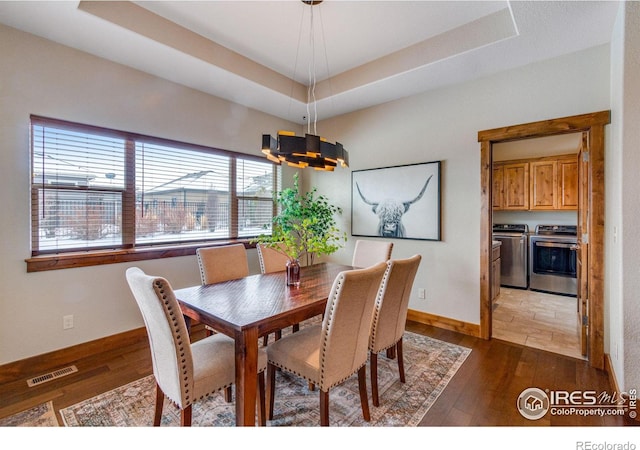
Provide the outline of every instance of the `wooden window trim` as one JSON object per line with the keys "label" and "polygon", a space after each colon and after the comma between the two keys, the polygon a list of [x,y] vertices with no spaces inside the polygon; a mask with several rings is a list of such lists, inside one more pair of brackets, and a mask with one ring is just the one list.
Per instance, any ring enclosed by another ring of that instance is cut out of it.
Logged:
{"label": "wooden window trim", "polygon": [[86,267],[101,265],[177,257],[195,255],[198,248],[241,243],[248,249],[255,248],[255,244],[251,242],[251,238],[216,241],[208,241],[195,244],[187,244],[172,246],[144,247],[132,249],[124,249],[101,251],[74,252],[32,257],[25,260],[27,264],[27,273],[53,270]]}
{"label": "wooden window trim", "polygon": [[[218,246],[241,242],[247,248],[255,248],[255,244],[251,244],[252,237],[238,238],[237,195],[235,188],[236,164],[238,159],[264,162],[264,158],[257,155],[243,153],[129,132],[33,115],[30,122],[46,126],[51,126],[76,131],[92,132],[125,140],[128,146],[132,146],[134,141],[169,146],[175,146],[189,150],[201,151],[230,158],[230,207],[236,212],[231,218],[230,237],[222,239],[180,243],[168,243],[135,247],[135,220],[123,224],[123,246],[116,249],[87,249],[55,253],[40,252],[26,259],[27,272],[35,272],[137,261],[195,255],[197,249],[206,246]],[[135,161],[133,148],[126,148],[125,176],[129,186],[135,185]],[[125,189],[123,191],[123,212],[127,211],[135,216],[135,189]],[[274,177],[274,185],[277,185],[279,175],[277,171]],[[274,202],[273,211],[277,210]],[[33,127],[29,126],[32,134]]]}

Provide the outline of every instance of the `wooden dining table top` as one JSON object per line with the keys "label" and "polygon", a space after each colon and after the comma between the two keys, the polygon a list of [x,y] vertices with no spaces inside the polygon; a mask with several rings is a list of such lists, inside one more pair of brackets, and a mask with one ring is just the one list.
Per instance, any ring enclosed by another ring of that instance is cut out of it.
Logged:
{"label": "wooden dining table top", "polygon": [[354,268],[350,266],[331,263],[320,263],[301,268],[300,286],[286,286],[286,272],[253,275],[248,277],[212,284],[189,287],[175,290],[175,294],[183,314],[186,318],[195,320],[235,339],[236,367],[236,425],[253,425],[255,421],[255,410],[258,350],[258,337],[274,332],[324,313],[328,297],[335,279],[340,272]]}
{"label": "wooden dining table top", "polygon": [[324,308],[330,290],[337,275],[342,271],[352,269],[351,266],[328,263],[321,263],[301,268],[301,282],[299,287],[286,286],[285,271],[266,274],[258,274],[239,279],[206,285],[200,285],[176,290],[176,295],[183,311],[190,317],[211,326],[217,330],[233,337],[234,333],[248,327],[258,327],[260,335],[280,329],[279,319],[285,318],[285,326],[308,317],[297,319],[290,316],[308,316],[308,310],[317,310],[320,305]]}

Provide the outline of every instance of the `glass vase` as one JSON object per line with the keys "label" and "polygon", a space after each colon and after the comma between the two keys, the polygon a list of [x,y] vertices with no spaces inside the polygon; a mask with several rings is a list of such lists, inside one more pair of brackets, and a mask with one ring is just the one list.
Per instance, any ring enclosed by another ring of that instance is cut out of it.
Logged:
{"label": "glass vase", "polygon": [[288,261],[286,265],[286,282],[287,286],[291,286],[300,287],[300,265],[298,259],[294,259]]}

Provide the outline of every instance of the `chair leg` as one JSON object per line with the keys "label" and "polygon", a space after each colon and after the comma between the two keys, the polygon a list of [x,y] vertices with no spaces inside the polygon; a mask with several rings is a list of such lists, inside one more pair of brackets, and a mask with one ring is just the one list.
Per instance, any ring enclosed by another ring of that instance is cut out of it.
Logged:
{"label": "chair leg", "polygon": [[320,390],[319,397],[320,395],[320,426],[329,426],[329,391]]}
{"label": "chair leg", "polygon": [[359,390],[364,420],[370,423],[370,414],[368,400],[366,385],[366,364],[359,369],[358,374],[358,380]]}
{"label": "chair leg", "polygon": [[225,388],[224,392],[224,396],[225,402],[230,403],[232,402],[232,388],[233,387],[229,386]]}
{"label": "chair leg", "polygon": [[275,340],[279,340],[282,336],[282,330],[277,330],[275,333]]}
{"label": "chair leg", "polygon": [[258,413],[258,422],[259,426],[266,426],[266,419],[265,396],[265,376],[264,371],[258,374],[257,388],[258,400],[257,398],[258,403],[257,407]]}
{"label": "chair leg", "polygon": [[181,410],[181,426],[185,427],[189,427],[191,426],[192,416],[192,404]]}
{"label": "chair leg", "polygon": [[154,417],[153,426],[160,426],[162,415],[164,400],[164,394],[159,385],[156,382],[156,397]]}
{"label": "chair leg", "polygon": [[292,331],[293,333],[298,332],[300,328],[299,324],[294,324],[292,327]]}
{"label": "chair leg", "polygon": [[403,344],[402,336],[399,341],[396,344],[397,355],[400,380],[403,383],[405,383],[405,375],[403,359]]}
{"label": "chair leg", "polygon": [[386,354],[387,358],[392,359],[394,359],[396,356],[395,348],[393,347],[391,347],[386,350]]}
{"label": "chair leg", "polygon": [[265,348],[268,344],[268,334],[263,336],[263,346],[265,346]]}
{"label": "chair leg", "polygon": [[377,354],[371,350],[369,360],[370,358],[370,375],[371,381],[372,401],[374,406],[378,407],[379,405],[378,381],[377,376]]}
{"label": "chair leg", "polygon": [[275,383],[276,366],[268,363],[267,368],[267,387],[266,398],[267,406],[266,404],[267,414],[267,419],[272,421],[273,417],[274,405]]}
{"label": "chair leg", "polygon": [[314,383],[309,381],[308,383],[308,387],[309,391],[314,391],[315,389],[315,385]]}

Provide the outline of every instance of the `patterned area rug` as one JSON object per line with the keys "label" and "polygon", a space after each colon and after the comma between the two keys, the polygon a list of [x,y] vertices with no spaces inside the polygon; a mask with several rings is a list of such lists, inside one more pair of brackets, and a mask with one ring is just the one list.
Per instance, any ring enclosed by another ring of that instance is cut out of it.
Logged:
{"label": "patterned area rug", "polygon": [[58,423],[52,403],[50,400],[49,402],[41,404],[35,407],[10,416],[5,418],[0,419],[0,427],[57,427]]}
{"label": "patterned area rug", "polygon": [[[406,331],[404,341],[406,383],[400,383],[397,370],[397,361],[388,359],[381,353],[378,358],[380,407],[373,407],[370,399],[371,423],[363,421],[359,398],[357,376],[330,391],[330,422],[332,426],[417,426],[470,353],[470,349],[412,333]],[[104,426],[135,427],[152,425],[155,396],[155,383],[152,375],[71,406],[60,411],[66,426]],[[267,422],[268,426],[319,426],[319,402],[318,391],[309,391],[307,383],[303,379],[278,371],[276,378],[274,420]],[[219,393],[194,404],[192,426],[235,426],[235,403],[225,403],[223,394]],[[179,410],[165,399],[162,426],[179,426]],[[370,390],[370,379],[367,383]]]}

